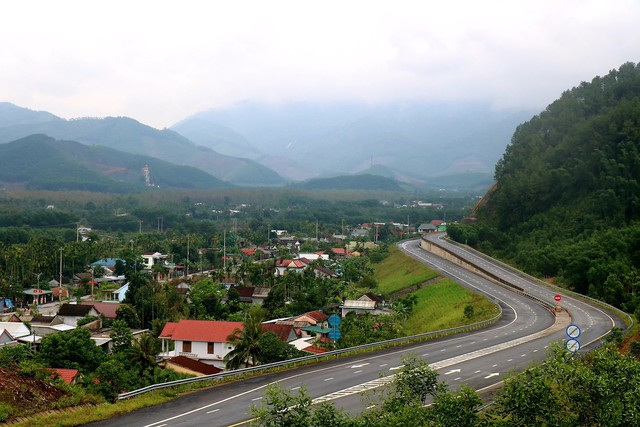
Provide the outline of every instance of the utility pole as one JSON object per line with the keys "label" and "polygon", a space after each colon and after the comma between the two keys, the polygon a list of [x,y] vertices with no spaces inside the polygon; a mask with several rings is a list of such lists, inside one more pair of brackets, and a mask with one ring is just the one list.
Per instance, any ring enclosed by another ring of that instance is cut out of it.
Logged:
{"label": "utility pole", "polygon": [[139,221],[139,234],[143,233],[142,232],[142,222],[144,221],[140,220]]}
{"label": "utility pole", "polygon": [[60,250],[60,260],[59,279],[59,300],[61,303],[62,297],[62,280],[63,260],[63,247],[61,247]]}

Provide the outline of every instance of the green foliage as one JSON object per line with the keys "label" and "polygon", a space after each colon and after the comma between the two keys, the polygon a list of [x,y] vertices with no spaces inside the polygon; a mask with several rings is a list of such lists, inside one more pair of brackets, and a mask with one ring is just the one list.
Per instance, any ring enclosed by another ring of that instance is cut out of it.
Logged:
{"label": "green foliage", "polygon": [[251,415],[258,420],[253,424],[262,427],[313,427],[309,424],[312,412],[311,405],[311,399],[303,388],[299,388],[295,396],[277,384],[267,386],[263,407],[251,407]]}
{"label": "green foliage", "polygon": [[0,348],[0,366],[9,368],[16,364],[31,358],[34,355],[29,345],[6,345],[1,347]]}
{"label": "green foliage", "polygon": [[265,318],[265,311],[260,307],[256,306],[248,310],[245,316],[242,329],[236,328],[228,338],[227,336],[227,341],[235,348],[224,357],[227,369],[239,369],[243,363],[247,367],[261,363],[264,358],[264,352],[262,346],[262,334],[263,336],[262,323]]}
{"label": "green foliage", "polygon": [[127,304],[121,304],[116,310],[116,319],[124,322],[128,328],[136,328],[140,326],[140,321],[137,313],[131,305]]}
{"label": "green foliage", "polygon": [[418,261],[411,258],[405,255],[394,245],[388,248],[389,255],[379,263],[375,265],[375,276],[380,290],[383,294],[388,295],[398,291],[424,282],[436,277],[440,274],[431,269]]}
{"label": "green foliage", "polygon": [[42,341],[36,356],[38,361],[51,367],[77,369],[83,373],[88,373],[93,371],[105,360],[106,356],[104,352],[98,347],[90,337],[91,335],[89,331],[85,329],[78,328],[71,331],[52,334],[43,337]]}
{"label": "green foliage", "polygon": [[114,352],[124,352],[129,351],[132,345],[131,342],[133,337],[131,331],[125,321],[121,320],[115,320],[111,326],[112,330],[109,336],[112,340]]}
{"label": "green foliage", "polygon": [[276,334],[272,332],[266,332],[261,335],[260,340],[260,345],[262,356],[261,363],[271,363],[295,358],[303,356],[307,354],[296,349],[296,348],[289,344],[280,340]]}
{"label": "green foliage", "polygon": [[80,327],[88,324],[100,319],[100,317],[95,315],[88,315],[84,317],[77,320],[77,326]]}
{"label": "green foliage", "polygon": [[637,254],[640,243],[640,97],[640,65],[627,63],[619,68],[565,92],[543,112],[517,128],[510,144],[496,167],[497,188],[489,197],[485,207],[477,213],[479,222],[471,226],[453,226],[447,231],[454,240],[490,251],[522,267],[526,272],[541,276],[556,276],[559,283],[632,312],[640,305],[637,295],[640,284],[640,259]]}
{"label": "green foliage", "polygon": [[3,422],[7,420],[12,414],[12,408],[9,404],[2,402],[0,402],[0,422]]}

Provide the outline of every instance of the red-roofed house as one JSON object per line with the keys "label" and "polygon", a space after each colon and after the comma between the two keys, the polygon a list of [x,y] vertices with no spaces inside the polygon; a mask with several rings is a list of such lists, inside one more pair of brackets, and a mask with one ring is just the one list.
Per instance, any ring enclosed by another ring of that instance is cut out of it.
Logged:
{"label": "red-roofed house", "polygon": [[[227,342],[227,337],[237,329],[243,330],[242,322],[211,321],[201,320],[187,320],[183,319],[176,323],[168,321],[159,337],[162,341],[162,352],[159,356],[167,358],[178,356],[186,356],[217,367],[224,367],[223,359],[234,347]],[[174,341],[174,349],[169,351],[169,341]]]}
{"label": "red-roofed house", "polygon": [[79,375],[79,371],[75,369],[55,368],[50,368],[51,374],[53,378],[58,377],[68,384],[74,384]]}
{"label": "red-roofed house", "polygon": [[294,329],[293,324],[275,323],[262,323],[263,333],[272,332],[277,335],[280,340],[286,343],[296,340],[298,337]]}
{"label": "red-roofed house", "polygon": [[348,249],[349,248],[331,248],[332,253],[333,253],[336,258],[346,258],[350,256],[351,256],[351,254]]}
{"label": "red-roofed house", "polygon": [[281,260],[277,262],[275,272],[276,277],[282,276],[286,273],[295,272],[299,273],[303,272],[307,265],[306,263],[299,259],[288,259],[286,260]]}
{"label": "red-roofed house", "polygon": [[178,372],[196,376],[211,375],[219,373],[223,371],[223,369],[204,363],[198,361],[185,356],[177,356],[167,360],[166,367]]}
{"label": "red-roofed house", "polygon": [[109,319],[116,319],[116,311],[121,305],[120,303],[112,302],[96,302],[84,301],[79,303],[82,305],[89,305],[94,307],[98,312],[104,316]]}

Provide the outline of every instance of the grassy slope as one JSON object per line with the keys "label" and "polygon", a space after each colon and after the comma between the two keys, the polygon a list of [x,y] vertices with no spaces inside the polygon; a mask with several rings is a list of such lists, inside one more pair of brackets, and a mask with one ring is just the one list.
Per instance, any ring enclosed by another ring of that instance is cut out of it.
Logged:
{"label": "grassy slope", "polygon": [[[405,331],[407,335],[412,335],[425,332],[445,329],[485,320],[497,315],[498,311],[497,307],[485,297],[475,293],[459,285],[450,279],[444,279],[417,291],[415,294],[418,298],[418,302],[409,318],[405,324]],[[474,315],[469,319],[464,319],[464,307],[469,304],[474,307]]]}
{"label": "grassy slope", "polygon": [[[414,293],[418,298],[418,302],[409,318],[405,323],[405,331],[407,335],[411,335],[459,326],[480,321],[493,317],[498,311],[494,304],[482,295],[476,294],[449,279],[444,279],[427,286]],[[379,288],[384,295],[388,295],[398,291],[437,277],[440,274],[401,252],[395,245],[389,248],[389,256],[375,266],[376,276]],[[470,304],[474,307],[474,316],[470,319],[464,319],[464,307]]]}
{"label": "grassy slope", "polygon": [[389,255],[381,262],[375,265],[376,278],[380,291],[386,296],[398,291],[437,277],[439,273],[429,268],[423,264],[405,255],[395,246],[389,246]]}

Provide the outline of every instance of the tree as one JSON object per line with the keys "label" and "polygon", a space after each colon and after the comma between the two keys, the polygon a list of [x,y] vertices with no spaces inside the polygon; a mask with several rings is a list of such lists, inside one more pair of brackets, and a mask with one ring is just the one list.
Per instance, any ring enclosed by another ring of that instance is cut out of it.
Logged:
{"label": "tree", "polygon": [[140,336],[140,338],[134,341],[129,351],[130,358],[131,362],[139,365],[140,369],[143,373],[152,371],[155,366],[157,366],[156,357],[160,350],[160,344],[158,340],[149,333],[145,333]]}
{"label": "tree", "polygon": [[131,331],[125,321],[121,320],[115,320],[111,325],[112,330],[109,336],[112,340],[114,352],[125,352],[130,350],[133,337]]}
{"label": "tree", "polygon": [[88,373],[93,371],[105,360],[106,356],[104,352],[99,348],[91,338],[90,332],[85,329],[78,328],[71,331],[52,334],[43,337],[41,344],[36,356],[37,360],[51,367],[78,369],[81,373]]}
{"label": "tree", "polygon": [[289,344],[280,340],[276,334],[272,332],[266,332],[260,336],[260,345],[262,356],[261,363],[271,363],[303,356],[307,354],[297,349]]}
{"label": "tree", "polygon": [[131,305],[127,304],[122,304],[116,310],[116,320],[120,320],[124,322],[130,328],[136,328],[140,326],[140,321],[137,313],[135,309]]}
{"label": "tree", "polygon": [[264,319],[264,310],[256,306],[247,311],[242,329],[236,328],[227,338],[227,342],[234,346],[233,350],[226,355],[224,359],[225,360],[227,369],[237,369],[244,363],[246,367],[258,365],[263,360],[263,354],[261,344],[261,337],[263,333],[262,326],[262,322]]}

